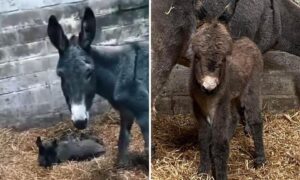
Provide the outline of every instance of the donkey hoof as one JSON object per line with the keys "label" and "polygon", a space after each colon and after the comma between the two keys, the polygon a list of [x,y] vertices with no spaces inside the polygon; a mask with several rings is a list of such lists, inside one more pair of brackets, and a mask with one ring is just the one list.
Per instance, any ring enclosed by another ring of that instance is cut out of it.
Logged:
{"label": "donkey hoof", "polygon": [[250,137],[251,131],[249,125],[246,125],[244,128],[244,134],[248,137]]}
{"label": "donkey hoof", "polygon": [[118,161],[116,165],[117,168],[124,168],[129,166],[129,165],[128,161]]}
{"label": "donkey hoof", "polygon": [[265,163],[266,161],[265,157],[258,157],[256,158],[255,159],[254,164],[254,168],[258,168],[262,167]]}
{"label": "donkey hoof", "polygon": [[116,166],[118,167],[116,168],[124,168],[129,166],[130,164],[130,162],[128,158],[118,158]]}

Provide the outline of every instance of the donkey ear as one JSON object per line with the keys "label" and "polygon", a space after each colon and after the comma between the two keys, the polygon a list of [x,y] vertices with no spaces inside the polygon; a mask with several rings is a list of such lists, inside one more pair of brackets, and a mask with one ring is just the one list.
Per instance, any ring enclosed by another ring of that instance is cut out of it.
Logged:
{"label": "donkey ear", "polygon": [[224,11],[222,15],[218,18],[219,20],[220,21],[226,23],[224,24],[228,24],[232,17],[235,11],[236,5],[238,1],[239,0],[231,0],[227,6],[226,6]]}
{"label": "donkey ear", "polygon": [[55,16],[53,15],[51,15],[48,21],[48,25],[47,32],[50,39],[50,40],[54,46],[58,49],[59,53],[63,53],[64,51],[68,46],[68,40],[64,33],[64,32],[61,26],[58,22]]}
{"label": "donkey ear", "polygon": [[204,20],[207,15],[207,11],[205,9],[203,5],[203,1],[201,0],[197,0],[194,2],[194,6],[196,11],[196,15],[199,20]]}
{"label": "donkey ear", "polygon": [[79,42],[80,46],[84,49],[88,49],[90,46],[95,36],[96,30],[96,21],[95,16],[91,8],[87,7],[85,10],[83,18],[81,24],[81,31],[79,34]]}
{"label": "donkey ear", "polygon": [[55,149],[57,146],[57,139],[54,139],[52,142],[52,145]]}
{"label": "donkey ear", "polygon": [[42,141],[40,136],[38,136],[36,140],[36,143],[37,147],[42,147]]}

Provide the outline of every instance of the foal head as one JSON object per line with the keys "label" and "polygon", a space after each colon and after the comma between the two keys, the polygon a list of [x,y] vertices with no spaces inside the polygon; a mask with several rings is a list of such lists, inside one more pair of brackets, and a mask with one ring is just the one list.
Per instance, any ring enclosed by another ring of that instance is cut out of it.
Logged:
{"label": "foal head", "polygon": [[193,74],[197,82],[201,87],[202,90],[208,93],[211,93],[218,89],[219,85],[223,82],[225,77],[226,63],[227,60],[231,54],[233,41],[227,26],[227,25],[232,15],[228,13],[233,11],[231,6],[235,4],[229,4],[226,8],[223,14],[219,18],[206,17],[206,12],[204,8],[200,8],[201,12],[197,15],[199,19],[204,22],[196,31],[193,35],[191,39],[190,50],[193,55]]}

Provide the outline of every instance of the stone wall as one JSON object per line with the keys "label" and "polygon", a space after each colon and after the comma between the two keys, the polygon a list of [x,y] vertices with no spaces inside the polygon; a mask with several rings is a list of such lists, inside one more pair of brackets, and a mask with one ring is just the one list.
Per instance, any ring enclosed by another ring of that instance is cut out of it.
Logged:
{"label": "stone wall", "polygon": [[[264,62],[265,62],[263,78],[262,91],[263,109],[266,111],[274,111],[278,112],[290,109],[299,108],[298,99],[295,92],[300,92],[299,85],[297,90],[295,82],[296,80],[300,85],[300,57],[288,53],[277,51],[270,51],[264,55]],[[163,90],[162,94],[158,100],[156,108],[158,112],[165,114],[187,114],[192,112],[191,100],[188,93],[189,72],[189,68],[177,65],[173,70],[170,76],[170,79],[166,86]]]}
{"label": "stone wall", "polygon": [[[37,126],[46,126],[61,120],[64,116],[68,114],[67,107],[60,86],[60,81],[56,75],[55,70],[58,58],[57,52],[50,42],[46,31],[48,19],[51,14],[56,15],[63,26],[65,33],[69,36],[74,33],[79,33],[80,17],[82,17],[84,7],[89,6],[93,9],[97,19],[97,32],[93,45],[108,45],[121,44],[125,41],[139,39],[148,36],[148,0],[29,0],[0,0],[0,92],[0,127],[12,127],[25,128]],[[106,111],[110,108],[107,102],[100,98],[96,98],[92,113],[100,114]]]}

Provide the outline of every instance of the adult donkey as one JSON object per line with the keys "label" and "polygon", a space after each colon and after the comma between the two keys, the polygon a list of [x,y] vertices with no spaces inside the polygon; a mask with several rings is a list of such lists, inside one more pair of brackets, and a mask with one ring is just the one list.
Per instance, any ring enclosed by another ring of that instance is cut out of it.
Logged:
{"label": "adult donkey", "polygon": [[145,143],[145,150],[148,155],[148,136],[149,132],[148,115],[148,43],[144,42],[138,42],[122,46],[104,47],[92,47],[91,44],[94,38],[96,31],[96,22],[94,14],[90,8],[86,8],[84,14],[81,24],[81,30],[78,37],[73,35],[69,40],[65,35],[61,26],[53,15],[49,18],[48,27],[48,35],[52,43],[58,51],[59,55],[59,59],[57,67],[57,74],[61,79],[61,87],[71,114],[71,118],[75,127],[79,129],[86,129],[89,118],[89,109],[91,108],[95,94],[97,94],[107,99],[114,108],[119,111],[121,120],[121,125],[118,146],[118,164],[124,166],[128,161],[127,157],[130,131],[135,117],[141,129]]}
{"label": "adult donkey", "polygon": [[[298,33],[300,26],[300,7],[289,0],[239,0],[237,3],[237,0],[188,0],[184,1],[180,0],[152,0],[152,52],[152,100],[153,106],[161,89],[167,80],[172,68],[178,63],[189,67],[189,61],[182,57],[186,55],[187,46],[192,33],[196,27],[196,16],[202,13],[207,13],[207,16],[219,16],[223,13],[226,6],[232,1],[236,4],[234,13],[229,25],[231,35],[236,38],[246,36],[256,43],[263,53],[267,51],[271,48],[288,52],[296,55],[300,55],[300,33]],[[233,10],[228,10],[228,13],[233,12]]]}

